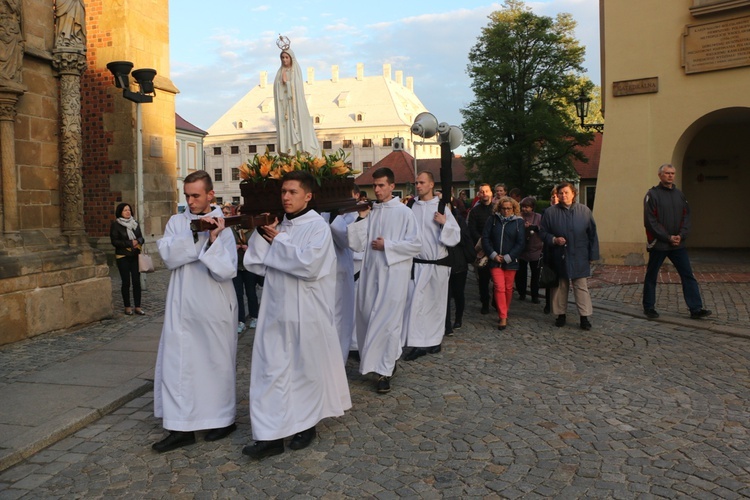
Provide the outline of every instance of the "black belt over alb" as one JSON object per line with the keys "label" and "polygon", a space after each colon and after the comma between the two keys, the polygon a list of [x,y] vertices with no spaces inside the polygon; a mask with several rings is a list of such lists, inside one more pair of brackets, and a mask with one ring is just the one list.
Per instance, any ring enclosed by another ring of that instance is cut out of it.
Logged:
{"label": "black belt over alb", "polygon": [[450,267],[451,265],[451,261],[450,256],[447,256],[438,260],[429,260],[417,258],[413,258],[413,263],[411,273],[411,279],[414,280],[414,274],[415,264],[428,264],[445,266]]}

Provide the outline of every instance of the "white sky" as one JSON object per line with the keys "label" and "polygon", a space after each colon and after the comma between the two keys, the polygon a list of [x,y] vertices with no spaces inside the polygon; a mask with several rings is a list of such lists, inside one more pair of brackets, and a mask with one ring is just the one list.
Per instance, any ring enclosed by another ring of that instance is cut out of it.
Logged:
{"label": "white sky", "polygon": [[[502,2],[489,3],[477,0],[448,1],[444,0],[412,1],[381,0],[372,3],[335,0],[291,0],[264,3],[245,0],[216,0],[210,3],[196,0],[173,0],[170,4],[170,39],[171,79],[181,92],[177,95],[176,110],[184,119],[205,130],[259,82],[259,73],[265,69],[271,79],[279,67],[278,50],[275,43],[279,33],[288,37],[303,69],[315,67],[315,79],[329,79],[331,65],[338,65],[341,79],[355,76],[357,63],[363,62],[366,76],[381,75],[383,63],[390,63],[394,74],[398,70],[414,78],[415,93],[438,120],[461,126],[461,111],[473,98],[466,71],[469,50],[475,45],[481,29],[488,24],[488,14],[502,8]],[[598,0],[539,0],[525,2],[539,15],[555,16],[559,12],[569,12],[578,23],[576,36],[585,47],[587,76],[596,84],[600,85]]]}

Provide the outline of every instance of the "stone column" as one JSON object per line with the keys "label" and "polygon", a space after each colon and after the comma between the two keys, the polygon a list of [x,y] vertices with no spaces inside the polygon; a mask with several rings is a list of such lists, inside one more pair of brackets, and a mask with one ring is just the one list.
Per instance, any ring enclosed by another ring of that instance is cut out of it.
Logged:
{"label": "stone column", "polygon": [[73,49],[56,48],[53,54],[53,64],[60,74],[61,83],[60,88],[61,129],[60,134],[60,150],[62,230],[64,234],[71,236],[84,235],[83,208],[82,153],[81,106],[80,83],[81,74],[86,68],[86,59],[85,52]]}
{"label": "stone column", "polygon": [[15,128],[16,106],[20,93],[0,91],[0,134],[2,194],[2,202],[0,216],[3,233],[7,235],[14,235],[19,233],[19,216],[17,199],[18,177],[15,154]]}

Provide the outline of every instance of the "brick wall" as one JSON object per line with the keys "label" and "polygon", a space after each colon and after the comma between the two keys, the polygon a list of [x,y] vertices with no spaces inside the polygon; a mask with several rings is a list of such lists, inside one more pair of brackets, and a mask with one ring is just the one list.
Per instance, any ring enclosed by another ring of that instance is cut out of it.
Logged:
{"label": "brick wall", "polygon": [[[93,237],[108,236],[110,223],[114,217],[113,208],[122,201],[122,193],[111,189],[110,179],[117,174],[123,174],[123,162],[111,159],[110,150],[114,145],[115,137],[111,127],[105,127],[105,119],[115,112],[115,99],[123,99],[115,90],[111,73],[106,68],[106,64],[111,61],[99,61],[99,48],[111,47],[113,43],[111,30],[101,26],[99,21],[101,16],[104,2],[100,0],[90,0],[86,2],[87,26],[87,52],[88,68],[83,76],[81,84],[82,107],[84,222],[87,234]],[[135,200],[125,200],[133,205]]]}

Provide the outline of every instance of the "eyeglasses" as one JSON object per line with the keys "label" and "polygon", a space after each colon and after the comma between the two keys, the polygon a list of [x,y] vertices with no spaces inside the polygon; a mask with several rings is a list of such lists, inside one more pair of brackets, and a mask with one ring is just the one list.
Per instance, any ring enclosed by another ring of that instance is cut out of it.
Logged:
{"label": "eyeglasses", "polygon": [[512,211],[513,209],[513,207],[500,207],[499,210],[506,211]]}

